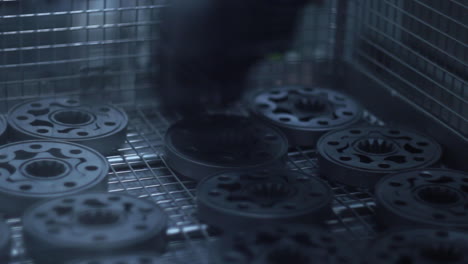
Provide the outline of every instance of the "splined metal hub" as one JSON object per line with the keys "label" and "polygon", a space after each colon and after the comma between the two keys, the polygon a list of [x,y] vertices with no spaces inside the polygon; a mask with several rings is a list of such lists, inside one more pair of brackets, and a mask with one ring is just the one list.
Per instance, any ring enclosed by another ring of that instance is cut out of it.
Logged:
{"label": "splined metal hub", "polygon": [[200,180],[207,176],[227,170],[241,170],[282,165],[287,154],[288,144],[284,135],[276,129],[251,120],[245,117],[229,115],[208,115],[195,119],[179,121],[170,127],[165,136],[165,152],[168,165],[179,174],[193,179]]}
{"label": "splined metal hub", "polygon": [[2,144],[6,142],[7,138],[6,132],[7,130],[7,122],[4,116],[0,115],[0,144]]}
{"label": "splined metal hub", "polygon": [[93,148],[104,154],[108,154],[119,147],[125,140],[128,121],[126,113],[122,110],[114,106],[105,104],[99,105],[87,104],[76,98],[58,98],[34,100],[22,103],[15,106],[8,112],[8,121],[14,132],[12,136],[19,140],[26,139],[45,139],[69,141],[79,143]]}
{"label": "splined metal hub", "polygon": [[41,199],[46,199],[84,192],[101,191],[107,191],[107,176],[109,168],[106,158],[93,149],[73,143],[42,140],[32,140],[13,143],[0,147],[0,211],[9,215],[19,215],[32,204]]}
{"label": "splined metal hub", "polygon": [[426,170],[412,170],[390,175],[382,179],[376,186],[376,191],[377,215],[380,223],[386,226],[403,225],[410,225],[419,226],[424,225],[448,228],[453,228],[468,229],[468,174],[463,172],[444,169],[428,169]]}
{"label": "splined metal hub", "polygon": [[315,145],[319,137],[323,134],[331,130],[346,127],[354,124],[361,120],[363,111],[361,107],[352,99],[346,95],[332,90],[320,88],[312,88],[296,86],[276,88],[270,90],[254,93],[249,102],[252,113],[282,130],[288,138],[290,145]]}
{"label": "splined metal hub", "polygon": [[451,230],[439,229],[413,229],[389,233],[373,242],[370,247],[366,252],[363,264],[407,264],[463,264],[468,263],[468,237],[466,233]]}
{"label": "splined metal hub", "polygon": [[354,252],[351,245],[342,239],[334,236],[326,231],[307,226],[287,224],[278,226],[273,225],[261,226],[252,226],[249,230],[225,236],[213,251],[213,263],[238,264],[285,264],[289,263],[302,264],[312,264],[316,263],[331,264],[358,264],[359,255]]}
{"label": "splined metal hub", "polygon": [[1,263],[7,263],[10,258],[11,239],[10,235],[11,237],[10,229],[4,221],[0,219],[0,259]]}
{"label": "splined metal hub", "polygon": [[330,208],[333,197],[331,189],[320,179],[289,171],[275,171],[260,170],[254,171],[225,172],[207,178],[200,182],[197,188],[198,217],[203,221],[224,230],[233,229],[240,229],[254,225],[270,224],[276,222],[289,223],[296,222],[322,224],[331,214]]}
{"label": "splined metal hub", "polygon": [[317,149],[319,156],[319,160],[320,170],[322,174],[335,181],[352,186],[371,188],[384,175],[414,168],[422,168],[433,165],[439,161],[441,154],[441,147],[433,140],[427,137],[411,131],[386,127],[370,127],[354,127],[333,131],[323,135],[317,144]]}
{"label": "splined metal hub", "polygon": [[35,205],[26,212],[23,218],[25,243],[30,254],[37,263],[61,264],[72,260],[98,256],[106,256],[111,253],[126,254],[136,249],[141,250],[155,250],[160,251],[164,249],[166,242],[167,217],[161,209],[153,203],[126,195],[110,194],[100,194],[94,193],[62,197]]}

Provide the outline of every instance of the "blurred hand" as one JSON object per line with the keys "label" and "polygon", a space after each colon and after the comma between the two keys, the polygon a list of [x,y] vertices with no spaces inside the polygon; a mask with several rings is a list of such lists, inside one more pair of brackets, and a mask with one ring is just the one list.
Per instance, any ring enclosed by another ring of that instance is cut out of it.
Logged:
{"label": "blurred hand", "polygon": [[[157,56],[155,60],[159,66],[160,72],[157,84],[157,92],[163,107],[181,112],[185,115],[196,114],[202,111],[208,105],[216,107],[223,106],[239,99],[245,89],[247,75],[252,66],[267,55],[286,51],[289,47],[294,36],[296,26],[302,10],[310,0],[171,0],[171,5],[162,11],[161,28],[161,33]],[[323,1],[311,1],[319,4]]]}

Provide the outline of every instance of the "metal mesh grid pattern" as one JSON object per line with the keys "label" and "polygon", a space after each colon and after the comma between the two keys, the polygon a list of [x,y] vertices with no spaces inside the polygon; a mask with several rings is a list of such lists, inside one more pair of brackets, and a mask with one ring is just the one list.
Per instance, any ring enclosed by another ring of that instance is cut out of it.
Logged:
{"label": "metal mesh grid pattern", "polygon": [[468,135],[468,18],[468,2],[457,0],[446,1],[430,0],[394,0],[374,1],[364,0],[357,1],[353,13],[350,17],[350,27],[355,27],[354,42],[353,57],[354,61],[360,62],[364,72],[404,97],[415,106],[445,123],[451,129],[467,139]]}
{"label": "metal mesh grid pattern", "polygon": [[[157,109],[143,106],[126,110],[129,116],[130,124],[126,142],[115,155],[107,157],[111,167],[109,174],[109,192],[126,193],[144,199],[149,199],[163,208],[170,218],[170,226],[168,233],[171,243],[167,254],[162,258],[173,263],[184,263],[189,255],[192,263],[207,263],[209,243],[214,238],[204,224],[200,223],[196,216],[195,197],[196,182],[176,176],[166,165],[162,151],[163,143],[162,137],[175,117],[163,116]],[[331,231],[357,241],[365,241],[376,234],[373,215],[375,204],[371,193],[330,183],[335,195],[333,206],[334,215],[327,223]],[[296,148],[290,148],[287,167],[317,178],[317,163],[314,149]],[[27,257],[22,246],[21,229],[21,221],[17,219],[8,219],[11,226],[14,240],[13,263],[32,263]]]}
{"label": "metal mesh grid pattern", "polygon": [[153,71],[153,66],[150,62],[151,54],[157,38],[155,28],[158,23],[157,14],[162,5],[160,0],[79,0],[7,1],[1,0],[0,8],[0,101],[30,98],[62,94],[103,92],[123,96],[130,102],[135,89],[143,89],[148,83],[148,77]]}
{"label": "metal mesh grid pattern", "polygon": [[[381,84],[401,94],[416,106],[446,123],[451,128],[467,138],[468,132],[467,46],[468,38],[467,3],[463,0],[440,1],[436,0],[386,0],[382,1],[362,0],[328,0],[323,8],[307,8],[292,54],[266,63],[253,74],[254,86],[264,87],[286,84],[315,84],[317,74],[333,74],[337,63],[347,60]],[[12,1],[0,0],[0,113],[17,101],[42,96],[94,93],[105,95],[109,101],[118,101],[130,105],[139,103],[138,91],[151,89],[150,77],[155,67],[150,60],[157,44],[158,16],[165,0],[34,0]],[[198,222],[195,212],[195,183],[178,177],[166,166],[162,152],[162,136],[174,117],[164,116],[154,108],[134,106],[127,110],[131,122],[126,144],[113,156],[108,157],[112,169],[109,175],[110,191],[126,193],[156,202],[169,214],[171,220],[169,232],[171,243],[166,258],[172,263],[183,263],[190,255],[191,263],[206,263],[206,245],[212,238],[205,226]],[[376,234],[374,215],[375,204],[371,193],[331,184],[335,194],[334,217],[327,222],[330,229],[357,241],[365,241]],[[290,148],[288,167],[314,176],[317,170],[315,151],[311,149]],[[13,263],[33,263],[26,259],[21,240],[21,222],[17,219],[10,219],[15,243]]]}

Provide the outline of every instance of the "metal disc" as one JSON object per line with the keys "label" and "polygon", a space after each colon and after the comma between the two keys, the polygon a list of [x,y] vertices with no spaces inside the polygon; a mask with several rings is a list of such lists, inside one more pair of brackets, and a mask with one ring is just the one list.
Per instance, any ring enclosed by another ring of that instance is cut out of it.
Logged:
{"label": "metal disc", "polygon": [[10,228],[7,225],[3,220],[0,220],[0,259],[1,263],[8,263],[9,257],[10,259],[11,238]]}
{"label": "metal disc", "polygon": [[225,170],[239,170],[252,169],[261,167],[282,166],[288,150],[287,138],[278,130],[241,116],[225,115],[206,115],[197,119],[181,120],[170,127],[165,136],[165,152],[168,165],[174,170],[184,176],[198,180]]}
{"label": "metal disc", "polygon": [[441,148],[439,144],[433,140],[427,137],[411,131],[387,127],[353,127],[330,132],[321,137],[317,144],[317,148],[321,174],[333,180],[352,186],[371,188],[384,175],[415,168],[422,168],[433,165],[440,159],[441,153]]}
{"label": "metal disc", "polygon": [[82,144],[93,148],[104,154],[108,154],[119,147],[125,141],[128,118],[124,111],[114,106],[105,104],[97,105],[93,105],[82,102],[77,98],[70,98],[57,98],[34,100],[18,104],[11,109],[8,114],[8,121],[13,131],[12,136],[19,140],[40,138],[38,139],[48,139],[68,141]]}
{"label": "metal disc", "polygon": [[223,239],[213,254],[214,264],[287,264],[291,263],[310,264],[320,263],[321,264],[357,264],[360,256],[353,250],[352,246],[341,238],[335,237],[329,232],[319,229],[298,225],[290,225],[272,226],[256,226],[252,230],[227,236]]}
{"label": "metal disc", "polygon": [[136,250],[163,250],[166,243],[166,237],[167,217],[161,208],[149,201],[135,198],[128,195],[99,193],[69,196],[40,203],[27,210],[23,218],[25,243],[29,253],[37,263],[64,263],[71,260],[118,253],[122,254]]}
{"label": "metal disc", "polygon": [[372,242],[372,246],[366,250],[366,254],[364,264],[422,264],[464,264],[468,263],[468,234],[455,231],[432,229],[418,229],[414,230],[407,230],[395,232],[386,235],[377,240]]}
{"label": "metal disc", "polygon": [[124,255],[120,255],[114,254],[113,256],[101,257],[86,259],[75,261],[70,262],[67,264],[157,264],[168,263],[170,262],[163,261],[160,256],[155,255],[151,254],[140,254]]}
{"label": "metal disc", "polygon": [[346,127],[355,124],[361,120],[363,112],[361,106],[347,95],[328,89],[296,86],[285,87],[272,89],[255,93],[251,98],[249,103],[252,113],[282,130],[288,138],[290,145],[315,145],[320,136],[329,131]]}
{"label": "metal disc", "polygon": [[109,168],[106,158],[93,149],[73,143],[41,140],[33,140],[13,143],[0,147],[0,211],[9,215],[20,215],[27,208],[38,200],[85,192],[98,191],[107,191],[107,176]]}
{"label": "metal disc", "polygon": [[413,225],[417,226],[428,225],[450,228],[459,228],[468,229],[468,174],[464,172],[442,169],[430,169],[426,170],[413,170],[387,176],[380,181],[376,186],[376,194],[377,214],[378,218],[383,225]]}
{"label": "metal disc", "polygon": [[331,204],[333,197],[331,189],[322,180],[291,171],[266,171],[261,170],[257,171],[224,172],[207,178],[200,182],[197,188],[197,200],[198,216],[202,221],[225,230],[240,229],[254,225],[270,224],[274,222],[283,223],[299,222],[313,224],[323,223],[331,214]]}
{"label": "metal disc", "polygon": [[0,144],[2,144],[6,142],[7,138],[6,134],[7,128],[7,122],[4,116],[0,115]]}

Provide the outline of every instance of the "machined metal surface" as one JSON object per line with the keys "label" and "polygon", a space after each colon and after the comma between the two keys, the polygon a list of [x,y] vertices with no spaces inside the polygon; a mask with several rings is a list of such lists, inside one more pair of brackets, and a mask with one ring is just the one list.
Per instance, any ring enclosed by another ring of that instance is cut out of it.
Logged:
{"label": "machined metal surface", "polygon": [[429,137],[420,134],[409,130],[389,127],[365,126],[367,127],[353,127],[330,132],[321,137],[317,145],[317,149],[319,156],[319,160],[320,170],[322,174],[332,180],[352,186],[370,188],[372,188],[380,179],[384,175],[410,169],[427,167],[436,164],[440,159],[442,152],[440,145]]}
{"label": "machined metal surface", "polygon": [[312,263],[335,264],[358,264],[359,258],[351,245],[347,243],[344,239],[336,237],[325,230],[318,229],[307,226],[295,225],[276,226],[257,226],[250,230],[227,236],[223,239],[217,249],[213,254],[214,264],[228,263],[237,264],[298,263],[302,263],[307,264]]}
{"label": "machined metal surface", "polygon": [[127,195],[100,193],[67,196],[43,202],[29,209],[23,217],[25,244],[30,254],[36,263],[65,263],[74,259],[106,255],[112,252],[118,252],[122,254],[136,250],[147,250],[160,251],[165,248],[166,242],[167,217],[163,210],[153,203]]}
{"label": "machined metal surface", "polygon": [[17,140],[32,139],[40,139],[61,140],[79,143],[95,149],[104,154],[109,154],[114,151],[124,142],[128,123],[128,118],[125,112],[121,108],[106,104],[88,104],[74,97],[58,97],[60,98],[43,99],[28,101],[17,105],[11,108],[8,114],[8,122],[13,132],[12,137]]}
{"label": "machined metal surface", "polygon": [[165,136],[165,152],[168,165],[175,171],[186,177],[198,180],[226,170],[244,170],[274,166],[282,166],[288,149],[287,140],[281,131],[245,117],[233,115],[221,115],[207,115],[187,120],[178,121],[169,128]]}
{"label": "machined metal surface", "polygon": [[86,192],[107,191],[107,179],[109,168],[106,158],[93,149],[73,143],[42,140],[33,140],[11,143],[0,147],[0,212],[12,216],[20,216],[24,210],[39,200]]}
{"label": "machined metal surface", "polygon": [[290,145],[310,146],[314,146],[321,135],[329,131],[346,127],[355,124],[362,119],[363,110],[358,103],[347,95],[340,92],[322,88],[313,88],[306,86],[287,86],[253,93],[248,103],[252,113],[282,130],[288,138]]}
{"label": "machined metal surface", "polygon": [[266,225],[274,223],[287,223],[322,224],[331,214],[331,203],[333,199],[331,190],[326,184],[317,178],[290,171],[276,171],[261,170],[257,171],[224,172],[208,178],[199,183],[197,190],[198,217],[203,221],[224,230],[241,230],[248,227]]}
{"label": "machined metal surface", "polygon": [[11,233],[9,228],[5,222],[1,218],[0,220],[0,261],[3,263],[7,263],[10,257],[10,256],[11,236],[10,238]]}
{"label": "machined metal surface", "polygon": [[387,226],[396,226],[400,225],[417,226],[434,226],[444,228],[449,228],[468,229],[468,213],[467,209],[468,197],[468,174],[464,172],[445,169],[428,169],[426,170],[413,170],[387,176],[380,181],[376,186],[375,193],[377,208],[377,216],[381,224]]}
{"label": "machined metal surface", "polygon": [[402,263],[421,264],[445,264],[449,263],[458,264],[463,264],[468,262],[468,237],[466,233],[451,230],[439,229],[413,229],[411,230],[404,230],[392,232],[385,235],[372,242],[369,249],[365,251],[364,264],[372,264],[376,263],[387,264],[398,264]]}

